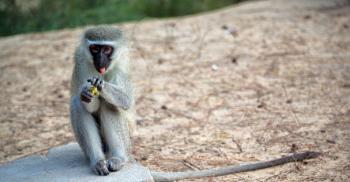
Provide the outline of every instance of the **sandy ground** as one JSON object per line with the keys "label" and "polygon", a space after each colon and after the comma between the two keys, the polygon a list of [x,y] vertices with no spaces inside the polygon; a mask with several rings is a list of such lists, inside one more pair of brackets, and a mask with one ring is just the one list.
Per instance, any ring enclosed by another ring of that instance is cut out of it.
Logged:
{"label": "sandy ground", "polygon": [[[277,0],[268,1],[249,2],[210,13],[173,19],[145,21],[118,25],[129,33],[132,56],[138,125],[138,132],[134,138],[134,154],[137,160],[153,169],[170,171],[203,169],[211,167],[269,159],[297,151],[313,150],[322,152],[322,157],[302,163],[293,163],[264,170],[216,178],[202,179],[192,181],[350,181],[350,1],[312,0]],[[73,62],[72,56],[83,28],[51,32],[13,36],[0,39],[0,161],[5,162],[37,152],[44,152],[50,147],[74,141],[69,121],[69,85]]]}

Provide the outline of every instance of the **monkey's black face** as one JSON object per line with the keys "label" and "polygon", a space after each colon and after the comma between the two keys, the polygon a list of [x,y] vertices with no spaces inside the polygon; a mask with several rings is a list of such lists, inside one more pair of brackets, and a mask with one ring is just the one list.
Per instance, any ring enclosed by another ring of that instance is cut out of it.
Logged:
{"label": "monkey's black face", "polygon": [[93,58],[93,62],[96,69],[100,74],[104,74],[105,72],[108,68],[111,62],[111,57],[113,53],[114,49],[112,46],[94,44],[89,46],[89,50]]}

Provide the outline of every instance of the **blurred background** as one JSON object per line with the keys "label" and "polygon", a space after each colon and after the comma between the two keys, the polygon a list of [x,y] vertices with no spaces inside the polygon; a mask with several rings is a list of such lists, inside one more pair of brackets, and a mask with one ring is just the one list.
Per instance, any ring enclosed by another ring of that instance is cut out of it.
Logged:
{"label": "blurred background", "polygon": [[0,0],[0,36],[7,36],[22,33],[37,32],[88,25],[114,23],[119,22],[152,18],[180,16],[216,9],[240,2],[245,0],[197,0],[195,1],[187,0],[104,0]]}

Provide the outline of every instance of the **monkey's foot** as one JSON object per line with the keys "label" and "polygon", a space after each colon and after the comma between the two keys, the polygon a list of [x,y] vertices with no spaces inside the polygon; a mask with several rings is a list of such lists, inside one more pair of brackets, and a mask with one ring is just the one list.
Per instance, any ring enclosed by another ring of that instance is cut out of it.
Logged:
{"label": "monkey's foot", "polygon": [[95,165],[95,170],[97,173],[98,174],[102,176],[105,176],[109,174],[109,171],[107,165],[107,161],[105,160],[99,160]]}
{"label": "monkey's foot", "polygon": [[108,170],[112,172],[120,170],[123,166],[125,164],[123,160],[119,158],[115,157],[108,159],[107,164]]}

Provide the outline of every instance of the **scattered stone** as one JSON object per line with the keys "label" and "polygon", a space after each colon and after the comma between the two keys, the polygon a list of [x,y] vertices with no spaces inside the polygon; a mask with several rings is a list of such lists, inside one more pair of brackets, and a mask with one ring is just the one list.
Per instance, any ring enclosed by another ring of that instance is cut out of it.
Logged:
{"label": "scattered stone", "polygon": [[229,34],[230,34],[235,37],[238,36],[238,32],[236,28],[232,27],[231,26],[228,30]]}
{"label": "scattered stone", "polygon": [[28,91],[28,87],[23,87],[22,90],[23,92],[27,92]]}
{"label": "scattered stone", "polygon": [[216,71],[220,68],[215,64],[214,63],[211,67],[211,69],[214,71]]}
{"label": "scattered stone", "polygon": [[237,64],[237,58],[236,57],[232,57],[231,61],[233,64]]}
{"label": "scattered stone", "polygon": [[297,145],[293,143],[291,146],[290,152],[291,151],[293,153],[297,151],[298,149]]}
{"label": "scattered stone", "polygon": [[306,21],[307,20],[311,19],[311,15],[306,15],[303,17]]}
{"label": "scattered stone", "polygon": [[350,88],[350,83],[345,83],[344,85],[343,83],[343,88]]}
{"label": "scattered stone", "polygon": [[222,24],[221,29],[225,30],[230,34],[233,36],[237,36],[238,34],[237,29],[234,27],[229,26],[225,25],[223,25]]}
{"label": "scattered stone", "polygon": [[159,58],[158,60],[158,64],[162,64],[166,61],[162,58]]}
{"label": "scattered stone", "polygon": [[168,109],[166,105],[162,105],[161,108],[163,110],[167,110]]}
{"label": "scattered stone", "polygon": [[223,25],[222,24],[221,29],[226,30],[228,29],[228,26],[227,25]]}
{"label": "scattered stone", "polygon": [[326,140],[328,143],[335,144],[337,143],[333,140],[326,139],[328,140]]}
{"label": "scattered stone", "polygon": [[263,102],[260,103],[256,106],[259,108],[263,108],[267,105]]}
{"label": "scattered stone", "polygon": [[147,160],[149,158],[146,156],[142,156],[141,159],[143,161]]}

